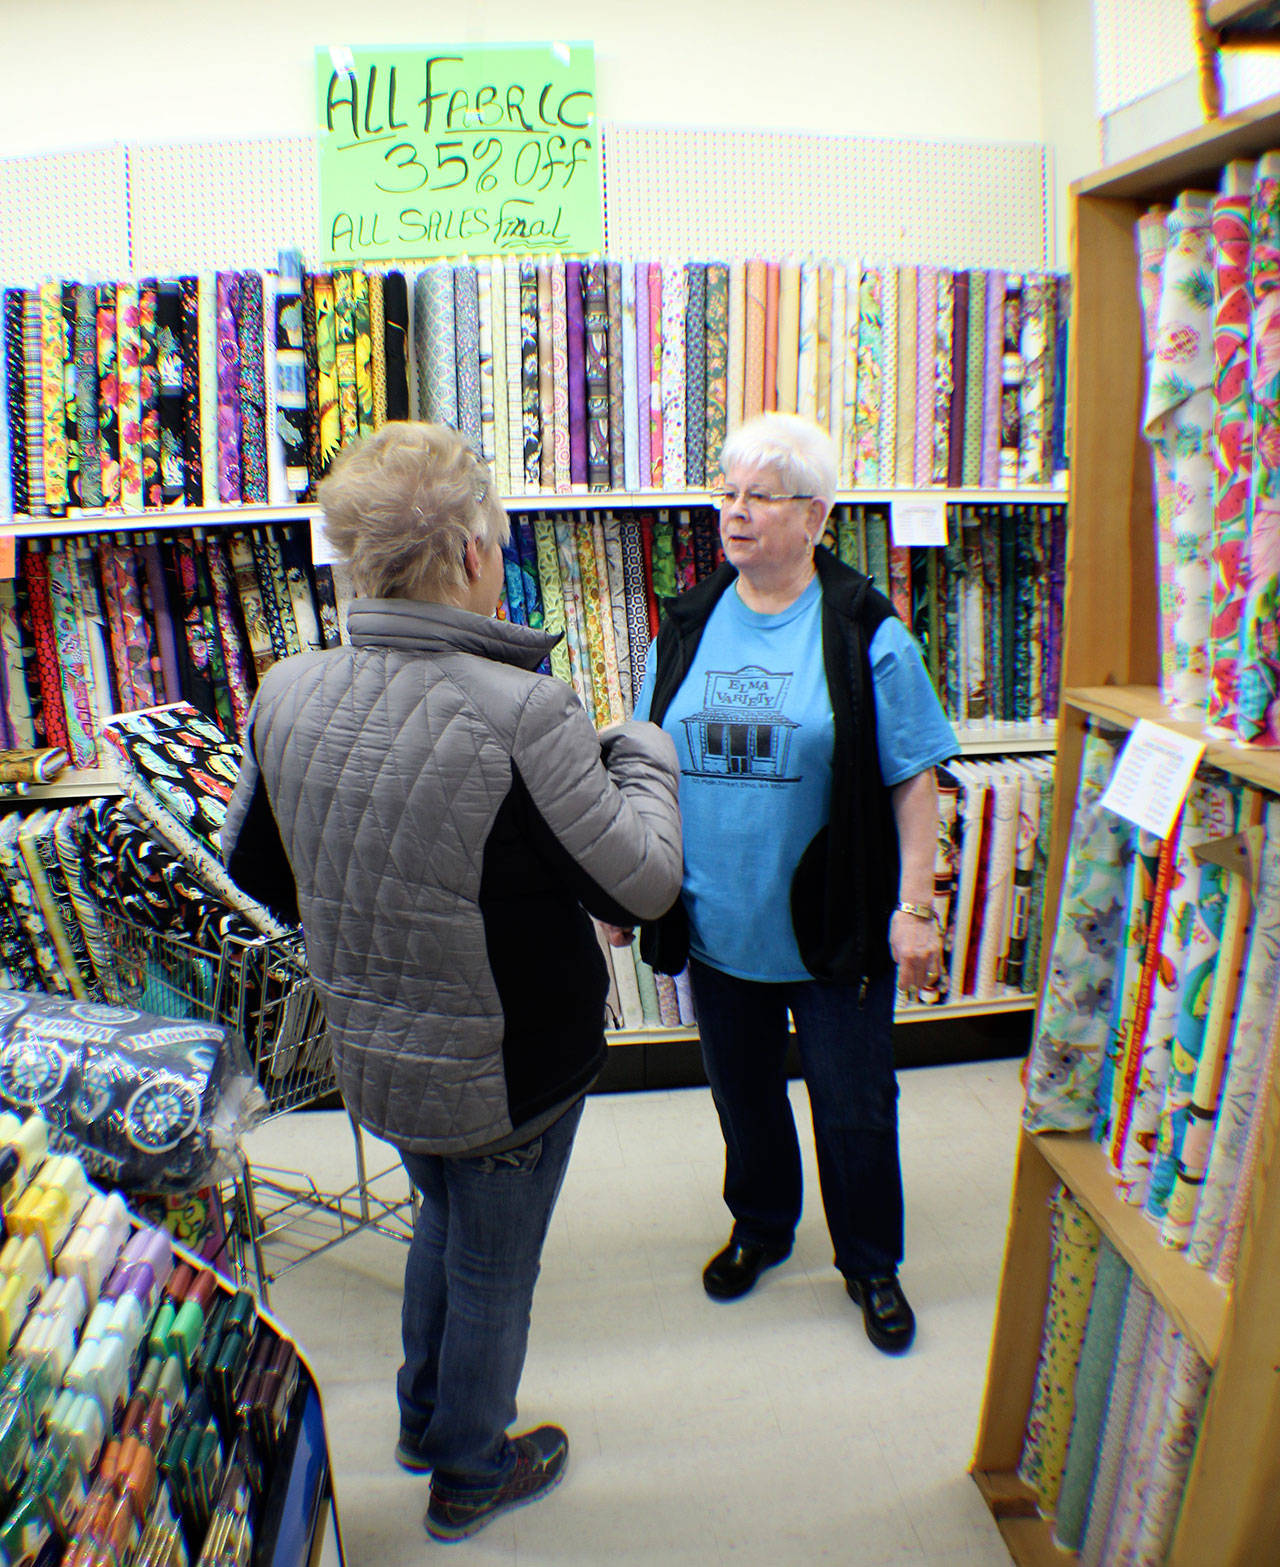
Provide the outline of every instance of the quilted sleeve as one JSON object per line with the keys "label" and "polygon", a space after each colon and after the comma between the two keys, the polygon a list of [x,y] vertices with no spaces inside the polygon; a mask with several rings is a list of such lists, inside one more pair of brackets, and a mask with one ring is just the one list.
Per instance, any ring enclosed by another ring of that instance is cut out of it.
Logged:
{"label": "quilted sleeve", "polygon": [[682,880],[682,847],[678,798],[678,765],[672,739],[656,726],[645,722],[624,722],[598,736],[570,689],[563,682],[549,678],[537,681],[520,715],[511,756],[536,808],[559,844],[588,878],[637,921],[659,918],[677,898]]}
{"label": "quilted sleeve", "polygon": [[233,880],[250,896],[265,904],[279,918],[291,926],[299,923],[296,885],[253,748],[253,713],[251,709],[239,775],[231,797],[219,840],[222,860]]}

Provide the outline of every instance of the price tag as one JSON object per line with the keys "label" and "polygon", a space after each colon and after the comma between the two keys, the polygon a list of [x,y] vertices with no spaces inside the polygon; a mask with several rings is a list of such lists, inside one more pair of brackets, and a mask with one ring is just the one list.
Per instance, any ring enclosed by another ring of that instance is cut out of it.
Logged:
{"label": "price tag", "polygon": [[310,539],[313,564],[317,566],[331,564],[340,558],[334,549],[323,526],[323,516],[313,515],[310,520]]}
{"label": "price tag", "polygon": [[906,499],[894,499],[891,503],[890,531],[892,543],[899,547],[945,547],[947,542],[946,503],[944,496],[914,495]]}
{"label": "price tag", "polygon": [[0,533],[0,580],[12,580],[17,576],[16,558],[16,536],[12,533]]}
{"label": "price tag", "polygon": [[1204,744],[1145,720],[1139,720],[1131,731],[1100,804],[1162,840],[1168,836],[1187,795],[1204,750]]}

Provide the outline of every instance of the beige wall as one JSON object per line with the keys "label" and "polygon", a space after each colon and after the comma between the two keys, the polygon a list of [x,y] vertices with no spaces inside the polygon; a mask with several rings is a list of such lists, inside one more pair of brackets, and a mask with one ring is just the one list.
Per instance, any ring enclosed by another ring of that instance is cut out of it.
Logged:
{"label": "beige wall", "polygon": [[312,128],[313,49],[329,43],[502,42],[561,38],[591,40],[596,45],[598,98],[602,118],[633,123],[802,130],[888,137],[1049,143],[1059,172],[1059,260],[1064,260],[1065,179],[1095,165],[1090,0],[829,0],[563,0],[533,8],[524,0],[459,0],[446,6],[379,0],[362,10],[337,0],[0,0],[0,60],[5,64],[5,91],[0,96],[0,155],[121,141],[197,140],[298,133]]}

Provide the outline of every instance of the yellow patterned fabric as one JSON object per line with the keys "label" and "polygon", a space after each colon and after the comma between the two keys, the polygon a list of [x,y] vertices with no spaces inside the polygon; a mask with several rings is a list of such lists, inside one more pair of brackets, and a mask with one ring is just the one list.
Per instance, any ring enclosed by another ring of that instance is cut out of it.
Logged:
{"label": "yellow patterned fabric", "polygon": [[376,427],[372,362],[373,349],[369,279],[366,273],[357,269],[352,275],[352,300],[356,397],[359,433],[362,437],[372,433]]}
{"label": "yellow patterned fabric", "polygon": [[620,723],[626,716],[623,703],[617,644],[615,638],[612,596],[610,590],[603,520],[597,515],[591,522],[592,551],[597,588],[601,610],[601,629],[604,651],[609,720]]}
{"label": "yellow patterned fabric", "polygon": [[1034,1390],[1018,1475],[1036,1493],[1043,1513],[1055,1512],[1075,1406],[1075,1383],[1098,1262],[1101,1231],[1072,1194],[1061,1186],[1050,1201],[1051,1267],[1048,1303]]}
{"label": "yellow patterned fabric", "polygon": [[368,275],[370,338],[371,344],[372,412],[373,429],[377,429],[387,422],[386,403],[386,390],[385,311],[383,293],[383,276],[379,272]]}
{"label": "yellow patterned fabric", "polygon": [[320,427],[320,455],[322,468],[326,471],[343,442],[338,404],[337,343],[336,334],[334,288],[333,279],[318,274],[314,281],[314,294],[316,321],[318,395]]}
{"label": "yellow patterned fabric", "polygon": [[558,517],[553,524],[564,609],[566,638],[568,645],[571,682],[580,701],[594,724],[595,720],[595,706],[585,620],[585,611],[578,552],[572,520]]}
{"label": "yellow patterned fabric", "polygon": [[359,431],[353,280],[351,271],[337,270],[333,277],[338,406],[341,442],[344,446],[358,438]]}
{"label": "yellow patterned fabric", "polygon": [[601,728],[607,720],[610,710],[601,611],[601,594],[595,567],[595,553],[590,519],[578,513],[573,526],[579,566],[579,577],[584,614],[587,656],[596,725]]}
{"label": "yellow patterned fabric", "polygon": [[41,331],[41,371],[43,434],[44,497],[51,508],[64,506],[69,502],[64,367],[66,342],[60,285],[48,282],[39,288]]}
{"label": "yellow patterned fabric", "polygon": [[569,650],[566,635],[566,616],[558,563],[556,541],[552,522],[547,517],[538,517],[534,523],[539,583],[542,598],[543,628],[546,632],[559,635],[560,639],[551,650],[550,661],[553,674],[572,686],[572,676]]}

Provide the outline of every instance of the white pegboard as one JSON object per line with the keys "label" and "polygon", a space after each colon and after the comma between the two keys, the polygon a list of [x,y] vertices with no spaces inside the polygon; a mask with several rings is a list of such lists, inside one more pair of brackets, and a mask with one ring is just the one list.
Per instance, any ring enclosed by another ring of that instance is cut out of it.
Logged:
{"label": "white pegboard", "polygon": [[130,274],[127,210],[127,154],[123,144],[103,148],[0,159],[0,281],[15,286],[29,286],[50,275],[108,279]]}
{"label": "white pegboard", "polygon": [[1191,21],[1191,0],[1094,0],[1095,66],[1096,111],[1101,118],[1197,70]]}
{"label": "white pegboard", "polygon": [[[907,264],[1040,269],[1051,259],[1048,149],[1039,144],[930,142],[791,133],[606,125],[602,127],[606,246],[614,256],[852,256]],[[309,266],[320,265],[317,145],[313,136],[304,135],[236,141],[124,146],[0,161],[0,281],[28,285],[47,275],[79,278],[174,276],[204,268],[274,267],[280,246],[296,246]]]}
{"label": "white pegboard", "polygon": [[281,245],[299,247],[307,264],[318,264],[318,164],[315,137],[298,136],[190,144],[139,145],[129,148],[130,224],[133,270],[137,276],[173,276],[203,268],[274,268]]}
{"label": "white pegboard", "polygon": [[1048,153],[1042,144],[933,142],[795,133],[604,125],[607,248],[611,254],[736,257],[781,255],[856,256],[910,264],[1045,269],[1052,257]]}

